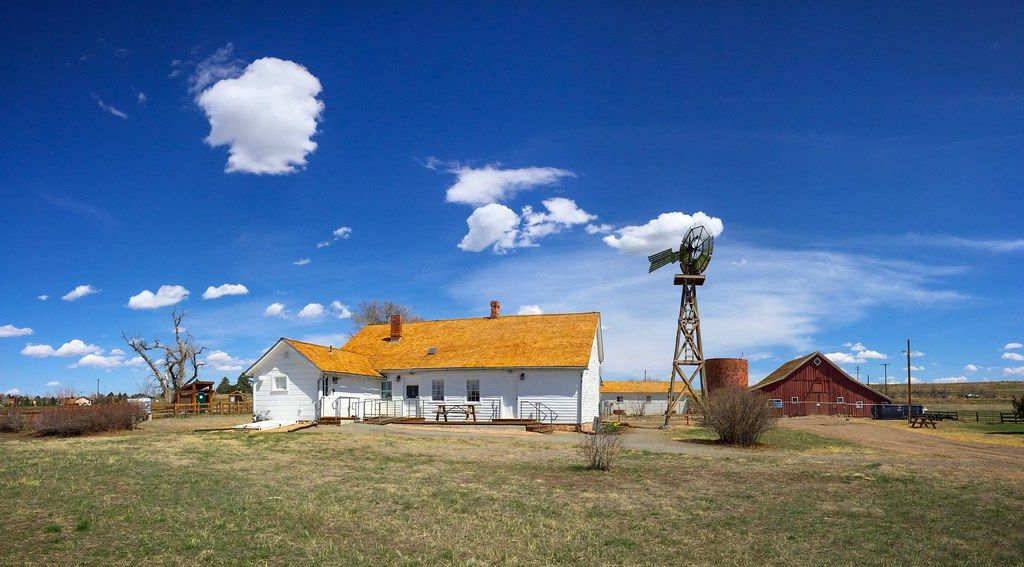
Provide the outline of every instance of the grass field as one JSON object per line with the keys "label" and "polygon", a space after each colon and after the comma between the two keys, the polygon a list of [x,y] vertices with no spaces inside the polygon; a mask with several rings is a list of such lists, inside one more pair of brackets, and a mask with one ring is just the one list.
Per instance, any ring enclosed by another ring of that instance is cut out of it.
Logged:
{"label": "grass field", "polygon": [[0,564],[286,564],[290,563],[449,564],[745,564],[762,563],[895,564],[912,557],[921,564],[1020,564],[1024,529],[1019,511],[1024,485],[918,472],[857,451],[857,446],[808,434],[775,433],[762,448],[746,451],[698,444],[693,455],[628,451],[610,473],[583,470],[570,436],[442,435],[357,426],[313,429],[290,434],[188,433],[180,430],[219,424],[218,417],[148,423],[149,430],[127,435],[58,440],[0,437],[0,491],[4,496],[4,545],[0,546]]}

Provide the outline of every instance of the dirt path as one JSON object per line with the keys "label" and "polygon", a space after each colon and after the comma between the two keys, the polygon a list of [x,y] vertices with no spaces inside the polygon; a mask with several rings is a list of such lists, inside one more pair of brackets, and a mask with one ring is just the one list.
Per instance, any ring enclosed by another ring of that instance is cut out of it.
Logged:
{"label": "dirt path", "polygon": [[885,460],[909,465],[913,468],[948,469],[988,473],[1003,477],[1018,477],[1024,479],[1024,447],[985,444],[939,437],[919,430],[904,429],[876,423],[869,420],[848,420],[809,417],[780,420],[780,426],[847,440],[874,450]]}

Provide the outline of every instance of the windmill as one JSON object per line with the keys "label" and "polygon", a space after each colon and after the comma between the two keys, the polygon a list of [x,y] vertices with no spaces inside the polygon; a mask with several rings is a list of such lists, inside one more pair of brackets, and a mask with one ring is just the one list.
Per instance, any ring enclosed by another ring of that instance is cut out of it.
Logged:
{"label": "windmill", "polygon": [[[667,406],[664,418],[664,426],[668,425],[670,417],[681,397],[687,393],[695,403],[700,404],[705,390],[704,363],[696,289],[705,282],[704,272],[708,266],[712,255],[714,242],[711,234],[702,224],[690,229],[683,238],[678,252],[668,249],[648,257],[650,264],[649,273],[669,264],[680,262],[680,272],[674,276],[674,285],[682,286],[682,290],[676,334],[672,372],[668,391]],[[693,380],[700,375],[701,397],[693,389]],[[684,388],[676,394],[674,385],[677,378],[683,381]]]}

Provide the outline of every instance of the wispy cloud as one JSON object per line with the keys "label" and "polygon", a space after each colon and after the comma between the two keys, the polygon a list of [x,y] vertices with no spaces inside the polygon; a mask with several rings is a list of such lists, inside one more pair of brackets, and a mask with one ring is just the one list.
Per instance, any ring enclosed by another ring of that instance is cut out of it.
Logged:
{"label": "wispy cloud", "polygon": [[976,239],[947,235],[924,235],[912,233],[897,237],[907,243],[916,245],[959,248],[979,250],[998,253],[1017,252],[1024,251],[1024,239]]}
{"label": "wispy cloud", "polygon": [[97,94],[93,93],[92,95],[94,99],[102,110],[110,114],[123,119],[128,119],[128,114],[115,107],[104,102]]}
{"label": "wispy cloud", "polygon": [[120,227],[121,223],[115,217],[105,210],[90,204],[65,196],[55,196],[44,193],[39,193],[40,197],[49,204],[63,210],[75,213],[89,218],[112,227]]}

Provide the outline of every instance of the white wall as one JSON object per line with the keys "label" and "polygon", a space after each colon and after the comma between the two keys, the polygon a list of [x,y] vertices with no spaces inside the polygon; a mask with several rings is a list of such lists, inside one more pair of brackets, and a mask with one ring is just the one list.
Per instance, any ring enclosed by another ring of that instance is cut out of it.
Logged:
{"label": "white wall", "polygon": [[592,422],[595,417],[599,416],[600,412],[600,384],[601,380],[600,365],[600,356],[597,337],[595,338],[588,366],[588,368],[584,371],[582,380],[581,417],[581,424],[585,425]]}
{"label": "white wall", "polygon": [[[628,415],[639,415],[639,408],[644,404],[644,414],[648,416],[655,415],[663,415],[667,406],[666,393],[651,394],[601,393],[601,409],[608,413],[606,409],[609,405],[614,409],[625,409]],[[684,414],[686,405],[684,396],[677,404],[675,410],[675,414]],[[652,398],[652,402],[646,402],[647,395]],[[622,403],[616,401],[618,397],[624,398]]]}
{"label": "white wall", "polygon": [[[315,416],[314,402],[318,397],[317,382],[321,375],[321,371],[287,343],[279,342],[250,372],[253,378],[253,408],[254,414],[269,412],[267,417],[271,419],[313,420]],[[287,377],[287,391],[273,391],[273,375],[282,374]]]}

